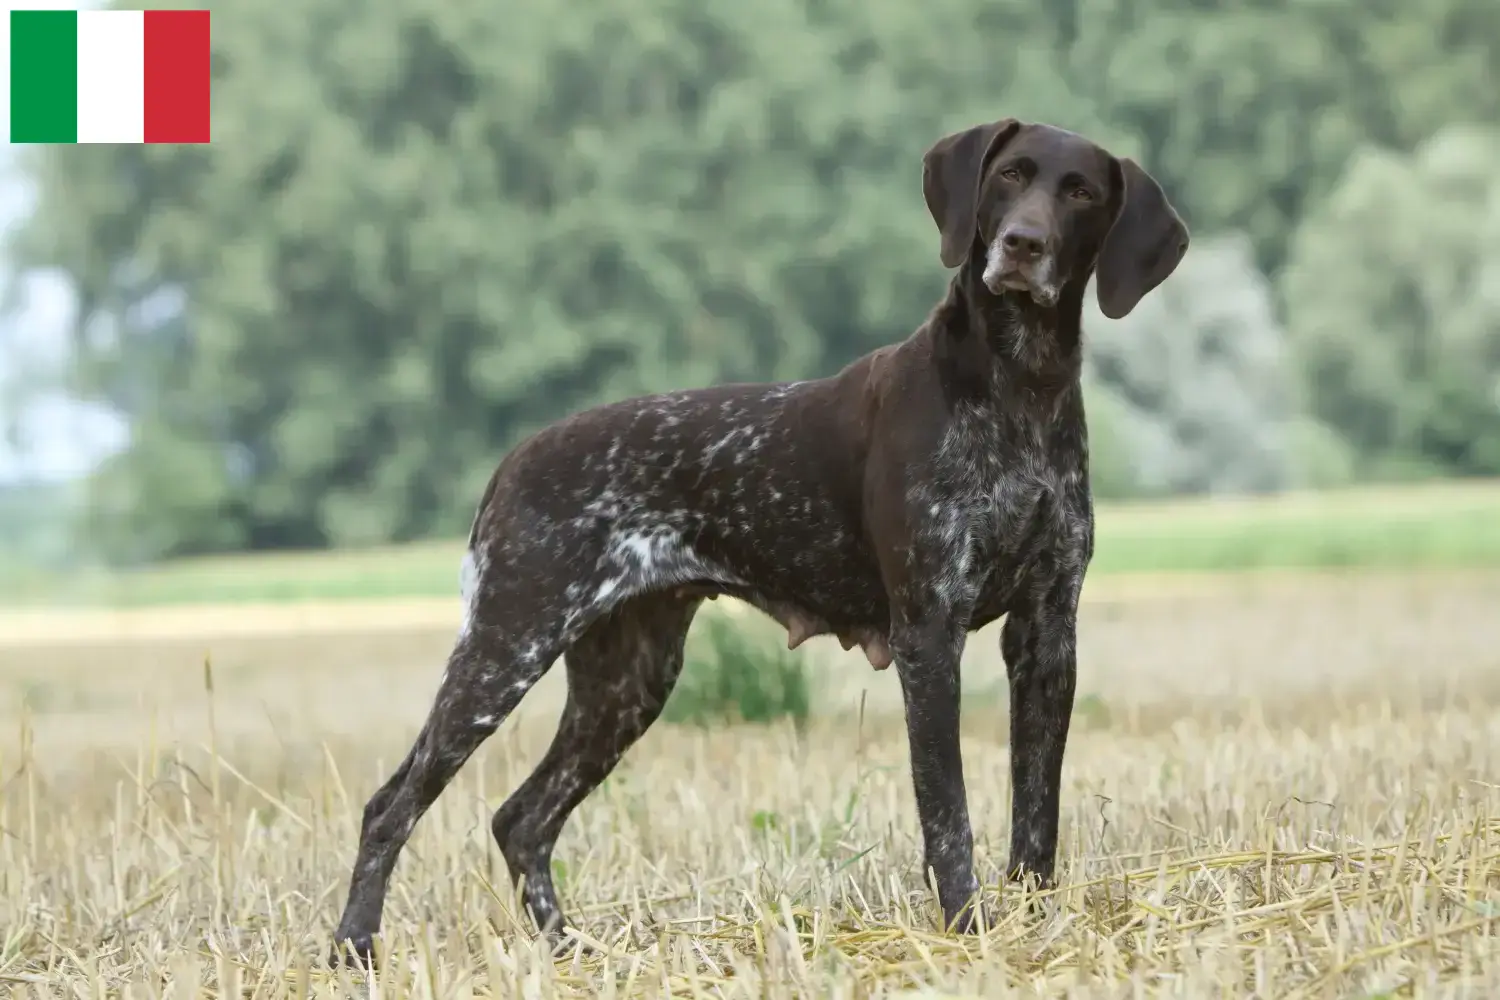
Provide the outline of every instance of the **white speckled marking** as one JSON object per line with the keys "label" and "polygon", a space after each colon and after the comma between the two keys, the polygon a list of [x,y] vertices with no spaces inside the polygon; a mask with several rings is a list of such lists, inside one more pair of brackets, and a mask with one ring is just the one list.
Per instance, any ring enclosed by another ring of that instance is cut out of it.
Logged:
{"label": "white speckled marking", "polygon": [[463,615],[460,631],[461,636],[467,634],[471,628],[478,598],[481,566],[473,548],[466,550],[462,558],[459,575],[460,594],[463,605]]}

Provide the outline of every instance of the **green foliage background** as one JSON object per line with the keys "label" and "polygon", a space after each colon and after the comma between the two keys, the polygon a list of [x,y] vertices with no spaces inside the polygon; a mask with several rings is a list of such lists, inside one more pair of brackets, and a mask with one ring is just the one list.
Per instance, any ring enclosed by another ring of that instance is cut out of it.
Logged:
{"label": "green foliage background", "polygon": [[[41,206],[9,247],[22,267],[60,269],[80,293],[76,363],[60,375],[76,394],[109,403],[132,420],[133,442],[88,484],[86,540],[116,562],[237,549],[356,545],[462,533],[494,462],[522,436],[573,409],[631,394],[708,382],[827,375],[860,353],[906,336],[946,281],[920,193],[920,154],[943,132],[1004,115],[1055,122],[1140,159],[1163,182],[1200,239],[1221,236],[1232,249],[1173,294],[1139,333],[1090,322],[1117,362],[1090,375],[1104,495],[1269,488],[1359,477],[1500,474],[1500,192],[1492,127],[1500,122],[1500,5],[1490,0],[909,0],[622,0],[604,5],[535,0],[309,0],[293,5],[215,0],[214,140],[210,146],[46,147],[29,152]],[[1199,434],[1194,400],[1148,393],[1151,338],[1180,327],[1193,345],[1171,385],[1190,385],[1199,363],[1242,386],[1243,405]],[[1243,326],[1260,349],[1224,352],[1213,346]],[[1228,319],[1212,303],[1227,288],[1249,305]]]}

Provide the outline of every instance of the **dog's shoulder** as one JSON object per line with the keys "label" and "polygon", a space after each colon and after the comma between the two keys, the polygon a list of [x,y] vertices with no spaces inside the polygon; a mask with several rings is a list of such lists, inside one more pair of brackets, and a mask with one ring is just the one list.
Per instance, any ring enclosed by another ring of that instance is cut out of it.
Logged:
{"label": "dog's shoulder", "polygon": [[940,342],[940,327],[930,318],[905,340],[881,349],[869,356],[869,366],[865,382],[866,396],[865,403],[878,434],[893,436],[894,441],[931,442],[948,421],[952,394],[946,382]]}

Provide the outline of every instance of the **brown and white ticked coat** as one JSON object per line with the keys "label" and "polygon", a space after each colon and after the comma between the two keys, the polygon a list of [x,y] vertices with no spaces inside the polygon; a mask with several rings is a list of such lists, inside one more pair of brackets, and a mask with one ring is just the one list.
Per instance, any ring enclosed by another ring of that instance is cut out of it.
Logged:
{"label": "brown and white ticked coat", "polygon": [[682,668],[685,634],[701,601],[723,594],[745,600],[783,623],[792,647],[818,633],[861,647],[876,669],[894,663],[905,701],[913,780],[930,870],[946,921],[964,930],[973,927],[977,885],[958,736],[960,656],[967,634],[1006,615],[1001,642],[1010,682],[1013,807],[1009,872],[1051,878],[1055,864],[1061,768],[1075,684],[1077,602],[1094,543],[1086,426],[1080,385],[1082,300],[1091,274],[1105,315],[1121,317],[1175,269],[1188,244],[1188,231],[1155,181],[1136,165],[1062,129],[1006,119],[947,136],[923,157],[923,195],[941,235],[941,260],[956,272],[945,297],[911,338],[862,357],[831,377],[784,384],[728,385],[632,399],[580,412],[537,433],[502,460],[479,505],[462,571],[466,616],[431,710],[410,752],[365,808],[357,859],[335,945],[368,960],[392,869],[414,825],[462,765],[557,659],[565,656],[569,694],[554,742],[533,773],[494,814],[493,834],[538,926],[556,934],[565,923],[551,878],[551,852],[567,818],[657,718]]}

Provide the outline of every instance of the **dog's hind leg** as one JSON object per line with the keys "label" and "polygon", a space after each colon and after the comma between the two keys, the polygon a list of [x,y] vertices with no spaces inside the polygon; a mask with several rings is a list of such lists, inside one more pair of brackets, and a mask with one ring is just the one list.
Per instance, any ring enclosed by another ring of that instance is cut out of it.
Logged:
{"label": "dog's hind leg", "polygon": [[542,762],[492,817],[493,834],[538,928],[558,939],[566,922],[558,903],[551,873],[551,853],[569,815],[610,773],[624,754],[658,718],[682,669],[686,634],[701,599],[668,592],[633,598],[592,624],[565,653],[569,691],[557,734]]}
{"label": "dog's hind leg", "polygon": [[333,962],[344,958],[346,949],[362,964],[371,962],[374,935],[378,933],[389,877],[415,825],[478,746],[493,733],[555,661],[563,645],[562,637],[527,636],[520,640],[497,636],[494,630],[476,623],[465,627],[452,652],[428,717],[404,761],[365,805],[357,853],[346,906],[335,934]]}

